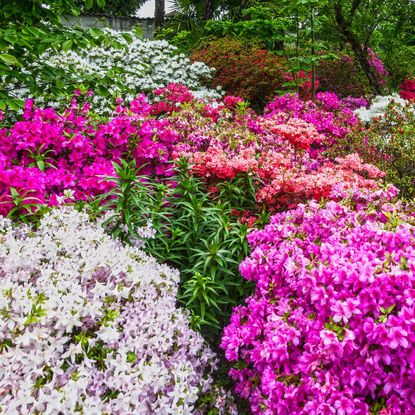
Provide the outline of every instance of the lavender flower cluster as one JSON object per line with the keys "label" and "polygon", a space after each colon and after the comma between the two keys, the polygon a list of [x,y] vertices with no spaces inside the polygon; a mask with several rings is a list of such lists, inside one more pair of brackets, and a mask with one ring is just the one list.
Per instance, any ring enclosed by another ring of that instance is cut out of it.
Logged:
{"label": "lavender flower cluster", "polygon": [[[256,292],[245,304],[235,309],[229,325],[225,328],[222,346],[229,361],[238,362],[230,373],[236,382],[236,392],[248,399],[253,414],[280,415],[323,415],[415,414],[415,217],[400,206],[373,200],[370,208],[358,208],[350,201],[340,203],[332,201],[323,206],[313,201],[296,209],[275,215],[264,229],[255,231],[248,236],[253,252],[239,267],[244,277],[256,283]],[[397,194],[388,188],[382,196]]]}
{"label": "lavender flower cluster", "polygon": [[[190,330],[186,313],[175,306],[179,274],[167,266],[158,264],[153,258],[134,248],[126,247],[105,234],[99,223],[91,223],[86,215],[66,206],[47,213],[36,233],[25,227],[15,227],[6,219],[0,220],[0,269],[2,280],[0,291],[0,414],[13,414],[184,414],[199,413],[195,406],[199,393],[208,391],[213,383],[209,373],[215,366],[215,358],[199,334]],[[223,406],[215,413],[224,413],[226,401],[222,396],[217,400]]]}

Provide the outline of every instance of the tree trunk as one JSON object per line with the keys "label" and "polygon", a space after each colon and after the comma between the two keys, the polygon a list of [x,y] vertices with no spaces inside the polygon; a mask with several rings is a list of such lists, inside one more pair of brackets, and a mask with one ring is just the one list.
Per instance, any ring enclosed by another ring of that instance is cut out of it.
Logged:
{"label": "tree trunk", "polygon": [[157,29],[161,28],[164,24],[165,14],[165,0],[155,0],[155,28]]}
{"label": "tree trunk", "polygon": [[315,33],[314,12],[314,8],[312,4],[311,6],[310,15],[311,37],[311,55],[313,60],[312,63],[312,83],[311,87],[312,91],[311,90],[312,96],[312,100],[315,101],[316,93],[316,67],[314,59],[315,57]]}
{"label": "tree trunk", "polygon": [[368,50],[361,43],[351,28],[351,22],[348,22],[344,16],[340,2],[336,2],[334,6],[335,16],[336,22],[340,33],[344,36],[345,40],[349,43],[354,54],[366,76],[368,80],[373,93],[376,95],[380,95],[382,91],[382,87],[376,77],[373,68],[370,66],[368,56]]}
{"label": "tree trunk", "polygon": [[211,0],[204,0],[203,5],[204,6],[203,13],[203,19],[204,21],[211,20],[213,17],[213,1]]}

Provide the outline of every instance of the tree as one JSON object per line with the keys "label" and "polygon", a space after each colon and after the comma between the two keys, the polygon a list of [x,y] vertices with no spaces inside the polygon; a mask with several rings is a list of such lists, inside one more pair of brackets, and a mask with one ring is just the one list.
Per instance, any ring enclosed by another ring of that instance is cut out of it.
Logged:
{"label": "tree", "polygon": [[204,0],[203,3],[203,19],[204,21],[211,20],[213,17],[213,11],[214,13],[213,6],[213,1],[211,0]]}
{"label": "tree", "polygon": [[161,28],[164,24],[165,14],[165,0],[155,0],[155,28],[157,29]]}
{"label": "tree", "polygon": [[329,3],[329,12],[338,32],[342,37],[350,46],[353,52],[368,80],[374,94],[380,94],[382,91],[382,86],[375,74],[374,68],[369,64],[369,51],[375,33],[380,32],[387,26],[394,26],[397,30],[399,25],[404,26],[401,20],[407,20],[411,14],[409,11],[414,8],[414,3],[410,0],[337,0]]}

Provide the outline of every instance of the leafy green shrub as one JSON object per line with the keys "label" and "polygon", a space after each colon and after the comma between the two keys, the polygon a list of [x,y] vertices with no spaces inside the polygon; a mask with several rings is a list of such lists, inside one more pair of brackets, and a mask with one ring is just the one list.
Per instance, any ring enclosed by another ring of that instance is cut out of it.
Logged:
{"label": "leafy green shrub", "polygon": [[285,62],[284,58],[275,55],[267,51],[262,49],[257,44],[247,44],[237,38],[227,37],[217,39],[213,38],[206,42],[199,48],[192,53],[191,60],[196,61],[201,61],[216,69],[216,72],[212,79],[211,84],[213,87],[222,86],[228,94],[238,96],[250,101],[254,109],[263,108],[266,103],[274,97],[275,91],[281,89],[284,82]]}
{"label": "leafy green shrub", "polygon": [[[134,163],[124,161],[119,165],[115,165],[117,176],[111,179],[117,184],[111,192],[98,198],[87,206],[90,214],[94,217],[104,211],[111,211],[105,223],[112,234],[131,244],[144,245],[144,249],[154,257],[180,270],[182,280],[179,300],[191,313],[193,327],[203,332],[212,341],[217,340],[217,333],[229,317],[233,306],[239,303],[251,292],[250,285],[239,276],[238,265],[249,253],[246,236],[251,226],[247,222],[238,220],[239,213],[246,212],[255,207],[255,191],[248,176],[219,184],[217,189],[207,189],[202,180],[189,173],[187,161],[183,159],[178,162],[178,168],[174,176],[164,180],[159,180],[141,176]],[[266,223],[267,214],[263,213],[256,223]],[[147,235],[140,234],[135,230],[145,228],[149,230]],[[251,189],[253,194],[245,193]]]}

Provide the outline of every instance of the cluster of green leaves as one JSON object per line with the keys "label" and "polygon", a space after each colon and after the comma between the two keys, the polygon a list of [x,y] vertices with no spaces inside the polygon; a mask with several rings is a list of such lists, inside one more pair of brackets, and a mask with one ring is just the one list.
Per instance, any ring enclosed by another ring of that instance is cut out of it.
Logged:
{"label": "cluster of green leaves", "polygon": [[138,9],[145,3],[145,0],[105,0],[105,4],[98,4],[88,7],[89,5],[84,4],[84,0],[77,0],[76,2],[80,7],[83,13],[92,14],[103,14],[109,16],[133,16]]}
{"label": "cluster of green leaves", "polygon": [[[88,204],[87,208],[92,217],[100,215],[104,211],[114,212],[107,220],[106,224],[111,233],[129,243],[140,238],[137,228],[145,226],[150,222],[155,232],[154,238],[143,239],[145,250],[159,260],[179,269],[181,274],[180,303],[190,310],[193,327],[202,331],[207,338],[213,342],[218,338],[218,333],[229,317],[233,307],[245,299],[251,291],[251,285],[240,276],[238,270],[239,263],[247,256],[249,249],[246,236],[250,228],[236,219],[234,212],[255,209],[254,202],[255,186],[249,177],[218,184],[218,192],[213,195],[208,190],[202,180],[190,174],[187,160],[178,161],[175,175],[165,179],[151,179],[147,177],[139,176],[139,171],[134,162],[123,161],[120,165],[115,164],[117,176],[110,179],[117,185],[109,194],[101,196]],[[266,223],[268,216],[263,211],[256,224]]]}
{"label": "cluster of green leaves", "polygon": [[[22,106],[23,102],[7,92],[4,87],[11,81],[17,81],[20,86],[28,88],[31,95],[38,92],[39,87],[35,82],[35,76],[41,77],[42,82],[51,86],[50,92],[53,96],[71,94],[74,88],[70,85],[63,72],[56,68],[51,68],[39,61],[39,56],[47,50],[64,51],[86,48],[97,45],[107,45],[115,48],[123,46],[97,27],[86,30],[79,28],[64,28],[61,23],[61,14],[67,14],[78,15],[82,7],[88,9],[96,5],[100,7],[104,5],[104,0],[54,0],[14,0],[1,5],[0,10],[0,109],[10,108],[15,111]],[[38,62],[38,68],[29,73],[24,69],[29,63]]]}

